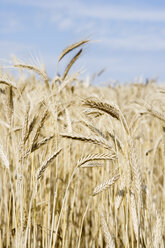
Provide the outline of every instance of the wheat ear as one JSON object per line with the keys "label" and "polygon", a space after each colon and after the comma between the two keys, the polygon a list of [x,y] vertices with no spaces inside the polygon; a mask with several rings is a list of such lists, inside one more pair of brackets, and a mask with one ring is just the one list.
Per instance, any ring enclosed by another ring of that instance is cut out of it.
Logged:
{"label": "wheat ear", "polygon": [[44,145],[54,137],[54,135],[52,135],[50,136],[45,138],[33,144],[31,148],[25,152],[24,158],[29,154],[35,151]]}
{"label": "wheat ear", "polygon": [[102,209],[101,210],[99,206],[99,212],[101,219],[101,223],[102,229],[104,236],[106,244],[106,248],[115,248],[115,243],[114,239],[111,234],[106,220],[103,212]]}
{"label": "wheat ear", "polygon": [[34,144],[37,140],[40,133],[40,131],[43,126],[47,116],[48,116],[48,110],[45,110],[45,111],[41,117],[40,121],[39,121],[36,129],[34,133],[34,135],[32,141],[32,147]]}
{"label": "wheat ear", "polygon": [[59,149],[58,151],[54,153],[51,157],[46,160],[41,167],[37,170],[36,175],[37,180],[39,180],[46,169],[50,164],[57,156],[58,154],[59,156],[59,152],[60,153],[62,149]]}
{"label": "wheat ear", "polygon": [[132,138],[130,136],[128,143],[129,143],[130,151],[130,160],[131,170],[133,174],[134,184],[136,189],[137,195],[139,198],[140,200],[142,197],[142,179],[140,170],[140,166],[138,158],[136,152]]}
{"label": "wheat ear", "polygon": [[91,108],[97,109],[106,113],[110,115],[118,120],[122,121],[124,128],[128,135],[129,133],[129,129],[126,121],[123,114],[122,113],[117,105],[112,102],[105,102],[101,101],[97,98],[88,98],[83,101],[83,105],[87,106]]}
{"label": "wheat ear", "polygon": [[110,187],[111,186],[120,178],[120,174],[116,174],[116,175],[103,183],[97,186],[94,190],[92,195],[94,196]]}
{"label": "wheat ear", "polygon": [[3,163],[7,170],[8,169],[9,171],[9,161],[6,155],[3,150],[1,143],[0,146],[0,157],[3,162]]}
{"label": "wheat ear", "polygon": [[77,167],[84,167],[84,163],[85,164],[90,161],[101,160],[112,160],[116,158],[117,157],[113,154],[94,154],[90,155],[92,154],[89,155],[84,157],[79,160],[77,165],[79,166]]}
{"label": "wheat ear", "polygon": [[164,247],[163,245],[163,241],[162,232],[163,234],[162,229],[162,220],[161,216],[159,212],[157,212],[156,217],[156,222],[154,230],[154,235],[153,239],[154,237],[154,241],[153,244],[154,242],[154,247],[158,247],[162,248]]}
{"label": "wheat ear", "polygon": [[89,42],[88,38],[87,40],[83,40],[75,43],[67,47],[67,48],[63,50],[59,57],[58,62],[60,62],[60,61],[63,57],[74,49],[79,47],[84,44]]}
{"label": "wheat ear", "polygon": [[13,95],[12,86],[9,86],[7,89],[7,101],[8,109],[7,107],[8,113],[8,115],[10,123],[11,123],[12,116],[13,112],[13,105],[14,107],[13,100]]}
{"label": "wheat ear", "polygon": [[43,71],[36,67],[32,65],[20,64],[15,64],[14,67],[19,68],[27,69],[35,72],[44,79],[45,84],[48,89],[49,89],[49,79],[46,73],[46,72]]}
{"label": "wheat ear", "polygon": [[82,50],[81,48],[78,52],[77,54],[76,52],[76,54],[71,60],[67,66],[64,73],[62,80],[64,80],[66,77],[68,73],[72,66],[80,56],[82,52]]}
{"label": "wheat ear", "polygon": [[146,102],[141,100],[142,101],[135,101],[136,104],[140,105],[145,107],[149,113],[161,120],[164,121],[165,121],[165,115],[162,113],[154,109],[150,104]]}
{"label": "wheat ear", "polygon": [[104,148],[113,150],[113,148],[109,143],[102,139],[96,137],[92,138],[94,137],[89,137],[77,135],[72,135],[66,134],[62,133],[64,134],[60,134],[63,138],[67,138],[81,141],[86,142],[92,143],[94,144],[103,146]]}
{"label": "wheat ear", "polygon": [[1,79],[0,77],[0,84],[4,84],[10,87],[12,87],[16,89],[16,86],[14,82],[8,79],[2,77]]}
{"label": "wheat ear", "polygon": [[139,232],[138,217],[137,213],[137,209],[136,205],[135,196],[133,192],[130,192],[130,200],[131,214],[133,227],[136,239],[138,242]]}
{"label": "wheat ear", "polygon": [[83,105],[100,110],[111,115],[112,117],[117,119],[120,120],[120,113],[118,108],[114,103],[110,103],[109,101],[109,103],[98,100],[100,99],[94,98],[88,98],[83,101]]}

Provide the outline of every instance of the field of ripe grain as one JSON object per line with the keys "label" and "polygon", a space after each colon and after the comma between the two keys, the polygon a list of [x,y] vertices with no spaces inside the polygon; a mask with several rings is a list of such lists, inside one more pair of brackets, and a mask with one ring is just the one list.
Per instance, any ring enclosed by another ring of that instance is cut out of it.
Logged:
{"label": "field of ripe grain", "polygon": [[[163,248],[165,244],[165,92],[165,86],[156,84],[156,82],[150,81],[146,84],[135,84],[100,87],[92,86],[78,79],[78,74],[69,75],[70,68],[81,52],[81,48],[71,61],[62,76],[56,76],[51,82],[45,72],[30,65],[16,64],[20,74],[17,79],[1,71],[0,82],[0,217],[0,248],[8,247],[25,248],[39,247],[46,248],[56,247],[66,248],[141,247],[154,248],[158,247]],[[60,57],[59,61],[69,52],[85,43],[78,44],[64,50]],[[24,69],[32,71],[28,77],[24,77]],[[40,79],[35,75],[39,73]]]}

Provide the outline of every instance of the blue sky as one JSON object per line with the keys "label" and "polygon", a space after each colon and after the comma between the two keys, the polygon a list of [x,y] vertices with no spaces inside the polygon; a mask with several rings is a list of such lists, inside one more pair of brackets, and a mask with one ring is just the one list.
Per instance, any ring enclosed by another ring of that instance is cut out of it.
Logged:
{"label": "blue sky", "polygon": [[[90,0],[44,0],[0,0],[0,63],[5,67],[11,60],[11,54],[15,55],[26,63],[36,63],[37,58],[41,63],[43,61],[50,76],[53,77],[55,70],[58,57],[64,48],[73,43],[85,38],[89,38],[93,41],[85,47],[84,52],[72,69],[72,72],[81,69],[83,77],[91,76],[105,67],[105,72],[93,82],[97,84],[103,81],[116,80],[120,82],[127,82],[139,77],[148,78],[154,78],[158,77],[160,82],[165,80],[165,0],[150,1],[118,0]],[[60,72],[62,73],[67,63],[74,54],[70,54],[64,60],[59,67]]]}

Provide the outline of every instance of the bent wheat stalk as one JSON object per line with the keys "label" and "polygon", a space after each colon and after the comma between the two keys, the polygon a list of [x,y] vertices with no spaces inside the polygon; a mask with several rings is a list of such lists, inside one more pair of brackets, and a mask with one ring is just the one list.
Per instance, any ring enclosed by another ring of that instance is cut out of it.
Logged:
{"label": "bent wheat stalk", "polygon": [[101,101],[97,98],[88,98],[83,101],[83,105],[87,106],[91,108],[97,109],[106,113],[113,117],[122,122],[125,129],[128,135],[129,133],[129,129],[126,121],[122,113],[117,105],[112,102],[107,102]]}
{"label": "bent wheat stalk", "polygon": [[63,81],[65,79],[68,73],[72,66],[80,56],[82,52],[82,50],[81,48],[78,52],[77,54],[76,52],[76,54],[69,63],[66,68],[62,79]]}
{"label": "bent wheat stalk", "polygon": [[113,147],[105,140],[101,139],[97,137],[89,137],[74,135],[64,134],[60,134],[63,138],[67,138],[75,140],[79,140],[80,141],[92,143],[98,145],[100,145],[107,149],[109,149],[113,151],[114,151]]}
{"label": "bent wheat stalk", "polygon": [[60,153],[62,149],[59,149],[58,151],[54,153],[51,157],[46,160],[43,164],[37,171],[36,176],[37,180],[39,180],[46,169],[50,164],[57,156],[58,154],[59,156],[59,152]]}
{"label": "bent wheat stalk", "polygon": [[45,72],[38,68],[32,65],[20,64],[15,64],[14,67],[25,69],[27,69],[35,72],[44,79],[45,84],[48,89],[49,87],[49,79],[46,73],[47,72]]}
{"label": "bent wheat stalk", "polygon": [[120,174],[116,174],[116,175],[103,183],[97,186],[94,190],[92,195],[94,196],[110,187],[112,185],[120,178]]}
{"label": "bent wheat stalk", "polygon": [[12,87],[16,89],[17,89],[17,88],[14,82],[8,79],[2,77],[1,79],[0,77],[0,84],[4,84],[10,87]]}
{"label": "bent wheat stalk", "polygon": [[84,44],[89,42],[88,38],[87,40],[83,40],[75,43],[69,46],[65,49],[63,51],[60,56],[58,60],[58,62],[60,62],[62,58],[74,49],[79,47]]}
{"label": "bent wheat stalk", "polygon": [[83,167],[83,165],[90,161],[99,160],[113,160],[117,157],[113,154],[94,154],[90,155],[92,154],[89,155],[84,157],[79,160],[77,165],[79,166],[77,167]]}

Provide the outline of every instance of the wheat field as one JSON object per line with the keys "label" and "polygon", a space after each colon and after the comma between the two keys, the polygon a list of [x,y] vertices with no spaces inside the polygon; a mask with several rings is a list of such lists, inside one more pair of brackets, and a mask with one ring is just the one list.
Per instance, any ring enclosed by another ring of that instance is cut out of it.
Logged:
{"label": "wheat field", "polygon": [[[22,64],[15,60],[12,65],[19,73],[19,77],[11,76],[8,72],[1,70],[0,75],[0,196],[0,248],[14,247],[18,248],[35,247],[49,248],[53,247],[70,248],[134,247],[161,248],[165,247],[165,154],[165,86],[150,80],[146,83],[133,83],[120,85],[94,86],[87,82],[79,79],[79,72],[74,74],[70,73],[70,69],[82,53],[83,46],[90,41],[84,40],[65,48],[59,57],[57,67],[64,56],[79,49],[68,64],[62,76],[56,74],[52,81],[44,70],[33,65]],[[25,75],[25,70],[29,72],[28,76]]]}

